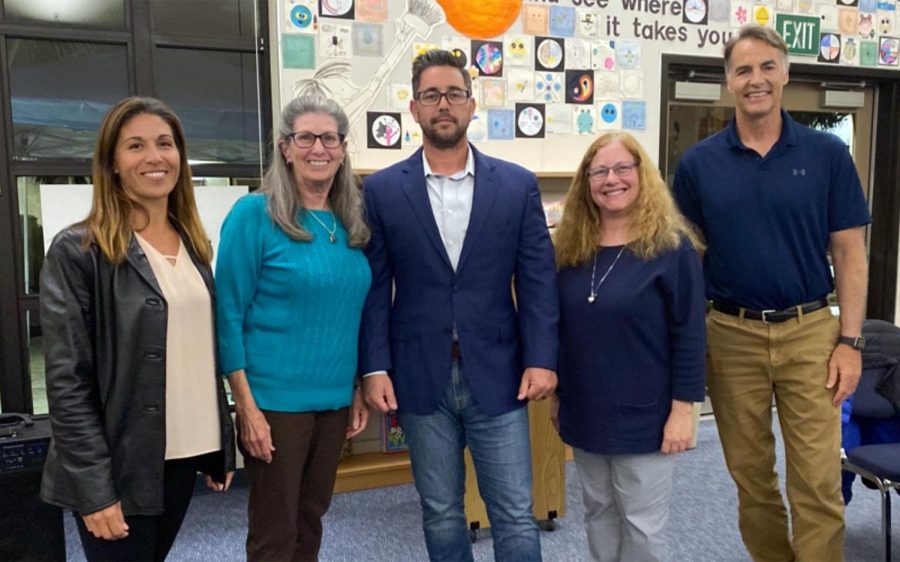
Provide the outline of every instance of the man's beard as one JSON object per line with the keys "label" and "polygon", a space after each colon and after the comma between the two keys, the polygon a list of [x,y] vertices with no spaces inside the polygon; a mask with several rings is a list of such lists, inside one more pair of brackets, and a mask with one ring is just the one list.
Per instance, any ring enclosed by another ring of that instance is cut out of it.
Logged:
{"label": "man's beard", "polygon": [[456,128],[452,130],[444,132],[438,132],[437,128],[430,124],[426,127],[422,127],[422,131],[424,136],[433,147],[440,149],[449,149],[457,146],[461,140],[466,136],[467,130],[467,126],[461,126],[456,122]]}

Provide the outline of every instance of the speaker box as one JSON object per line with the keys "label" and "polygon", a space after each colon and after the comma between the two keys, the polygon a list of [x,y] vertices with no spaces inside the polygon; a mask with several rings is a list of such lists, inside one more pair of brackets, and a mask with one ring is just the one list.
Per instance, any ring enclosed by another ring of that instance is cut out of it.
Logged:
{"label": "speaker box", "polygon": [[[16,423],[0,420],[0,561],[62,561],[66,559],[64,530],[62,509],[42,502],[39,497],[42,468],[50,438],[49,420],[45,419],[32,421],[28,416],[18,416],[22,421]],[[9,420],[9,415],[4,415],[3,420]]]}

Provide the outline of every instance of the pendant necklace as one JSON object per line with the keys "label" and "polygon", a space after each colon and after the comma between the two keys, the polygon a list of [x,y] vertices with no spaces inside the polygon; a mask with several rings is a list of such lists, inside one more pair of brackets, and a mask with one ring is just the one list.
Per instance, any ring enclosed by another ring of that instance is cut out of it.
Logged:
{"label": "pendant necklace", "polygon": [[591,289],[587,301],[590,305],[595,302],[598,290],[612,270],[621,256],[626,246],[623,245],[609,267],[596,285],[594,284],[597,262],[597,258],[599,254],[599,249],[595,254],[591,278]]}
{"label": "pendant necklace", "polygon": [[334,244],[337,240],[336,235],[336,230],[337,226],[336,215],[332,212],[333,220],[333,224],[330,230],[323,221],[319,219],[313,210],[309,210],[309,214],[317,221],[328,234],[329,241]]}

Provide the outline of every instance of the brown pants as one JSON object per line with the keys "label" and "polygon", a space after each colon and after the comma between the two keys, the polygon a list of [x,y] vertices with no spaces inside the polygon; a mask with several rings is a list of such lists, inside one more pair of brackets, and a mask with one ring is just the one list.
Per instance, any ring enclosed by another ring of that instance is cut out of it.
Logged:
{"label": "brown pants", "polygon": [[[840,331],[838,320],[825,308],[782,323],[767,324],[711,311],[707,318],[708,350],[708,387],[728,468],[738,488],[740,530],[747,550],[756,562],[828,562],[843,560],[844,507],[841,494],[840,455],[841,438],[840,409],[831,404],[834,390],[825,389],[828,373],[828,362]],[[789,537],[787,515],[775,471],[775,444],[772,428],[771,402],[774,393],[785,449],[787,497],[790,505],[793,540]]]}
{"label": "brown pants", "polygon": [[349,408],[339,410],[301,413],[263,412],[271,428],[272,441],[275,448],[272,462],[268,464],[245,455],[245,465],[250,485],[249,508],[249,528],[247,542],[247,557],[249,561],[288,561],[313,562],[317,560],[322,537],[321,519],[330,505],[340,454],[348,422]]}

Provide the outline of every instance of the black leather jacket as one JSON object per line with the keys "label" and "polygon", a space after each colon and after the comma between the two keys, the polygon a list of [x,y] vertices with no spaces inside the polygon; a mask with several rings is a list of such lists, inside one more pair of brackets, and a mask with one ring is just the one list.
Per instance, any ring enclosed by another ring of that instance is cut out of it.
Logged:
{"label": "black leather jacket", "polygon": [[[42,500],[86,515],[121,501],[124,515],[154,515],[162,513],[165,442],[165,360],[167,325],[167,306],[147,258],[133,236],[125,259],[119,266],[109,263],[95,244],[83,248],[84,228],[76,225],[61,232],[53,241],[42,268],[40,302],[52,438],[44,469],[41,491]],[[202,470],[219,481],[235,466],[234,431],[221,377],[217,377],[222,448]],[[211,269],[190,253],[209,290],[215,311],[215,294]]]}

